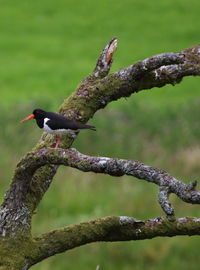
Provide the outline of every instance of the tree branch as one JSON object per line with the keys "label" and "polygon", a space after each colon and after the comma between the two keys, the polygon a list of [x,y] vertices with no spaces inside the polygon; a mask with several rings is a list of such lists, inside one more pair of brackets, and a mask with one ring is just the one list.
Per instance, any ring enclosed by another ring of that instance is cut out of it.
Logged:
{"label": "tree branch", "polygon": [[179,53],[170,53],[162,54],[146,59],[128,67],[120,70],[107,76],[101,80],[98,86],[98,90],[103,92],[102,98],[103,100],[100,106],[102,108],[106,106],[110,102],[118,99],[122,97],[127,97],[134,93],[147,89],[151,89],[155,87],[162,87],[167,84],[171,84],[174,85],[181,82],[182,78],[186,76],[200,76],[200,44]]}
{"label": "tree branch", "polygon": [[82,154],[75,149],[58,149],[56,152],[48,149],[42,149],[36,152],[29,153],[29,155],[18,164],[16,172],[17,177],[22,178],[24,174],[33,175],[38,169],[47,164],[62,165],[69,166],[85,172],[91,172],[108,174],[114,176],[129,175],[155,184],[160,187],[159,196],[159,202],[162,208],[167,215],[173,215],[174,211],[168,200],[169,194],[172,193],[176,194],[179,198],[188,203],[196,204],[200,204],[200,192],[195,190],[197,182],[193,182],[186,184],[176,179],[165,171],[158,168],[149,166],[137,161],[122,159],[90,156]]}
{"label": "tree branch", "polygon": [[[106,45],[97,62],[96,67],[92,75],[83,80],[78,88],[60,107],[59,112],[71,119],[77,120],[85,123],[94,115],[96,111],[104,107],[109,103],[122,97],[126,97],[143,89],[150,89],[154,87],[160,87],[170,83],[171,84],[179,83],[184,76],[200,75],[200,44],[178,53],[168,53],[154,56],[138,62],[131,66],[120,70],[111,74],[107,75],[110,69],[112,61],[112,57],[117,47],[117,40],[114,38]],[[3,203],[0,209],[0,231],[4,232],[6,228],[11,228],[14,222],[17,229],[24,227],[24,222],[27,223],[27,228],[30,229],[31,217],[39,202],[49,187],[58,167],[51,164],[40,168],[33,174],[18,174],[17,170],[13,178],[12,184],[6,195]],[[45,133],[44,134],[34,149],[36,151],[52,144],[54,137]],[[169,194],[162,189],[159,200],[165,212],[173,214],[173,211],[168,202],[167,198]],[[61,144],[61,148],[69,148],[72,144],[75,138],[74,133],[64,137]],[[194,195],[193,201],[198,201]],[[165,198],[162,204],[160,198]],[[29,154],[23,158],[28,158]],[[184,200],[187,201],[185,194]],[[13,215],[17,212],[17,216]],[[192,196],[190,191],[190,197]],[[187,200],[190,202],[190,198]]]}
{"label": "tree branch", "polygon": [[79,246],[98,241],[123,241],[136,240],[151,239],[159,236],[170,237],[180,235],[200,235],[200,218],[191,218],[187,217],[175,219],[171,219],[164,217],[160,217],[143,221],[130,217],[120,216],[122,217],[107,217],[91,221],[65,227],[62,229],[52,231],[41,236],[42,237],[35,238],[36,249],[35,247],[34,256],[29,258],[30,266],[46,258]]}

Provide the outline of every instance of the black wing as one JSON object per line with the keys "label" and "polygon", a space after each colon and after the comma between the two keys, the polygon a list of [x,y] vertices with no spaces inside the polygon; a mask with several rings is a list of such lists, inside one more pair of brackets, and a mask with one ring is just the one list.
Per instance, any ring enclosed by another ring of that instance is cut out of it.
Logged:
{"label": "black wing", "polygon": [[59,114],[54,113],[50,112],[48,112],[47,114],[46,112],[46,117],[50,119],[51,120],[47,121],[48,126],[53,130],[62,129],[69,129],[73,130],[86,129],[90,129],[95,130],[97,129],[93,126],[84,124],[80,122],[71,120]]}

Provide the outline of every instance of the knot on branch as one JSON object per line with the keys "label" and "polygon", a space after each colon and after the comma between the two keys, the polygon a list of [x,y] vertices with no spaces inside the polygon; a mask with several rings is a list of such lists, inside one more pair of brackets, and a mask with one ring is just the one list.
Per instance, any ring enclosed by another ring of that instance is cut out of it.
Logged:
{"label": "knot on branch", "polygon": [[189,64],[189,63],[193,66],[198,65],[199,67],[200,63],[200,44],[199,44],[197,45],[196,45],[183,51],[184,55],[185,53],[187,63]]}
{"label": "knot on branch", "polygon": [[123,226],[128,226],[132,225],[135,228],[141,227],[140,226],[145,224],[145,222],[141,220],[136,219],[132,217],[122,216],[120,216],[119,219],[119,224]]}
{"label": "knot on branch", "polygon": [[187,185],[186,186],[186,191],[194,191],[197,185],[197,181],[196,180],[191,182]]}

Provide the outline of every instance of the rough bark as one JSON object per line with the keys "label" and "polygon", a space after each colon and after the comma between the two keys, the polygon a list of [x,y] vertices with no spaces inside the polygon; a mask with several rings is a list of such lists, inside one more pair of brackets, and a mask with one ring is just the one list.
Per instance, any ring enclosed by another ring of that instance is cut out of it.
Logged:
{"label": "rough bark", "polygon": [[[106,173],[117,176],[127,174],[160,185],[159,202],[165,213],[172,215],[173,209],[168,200],[169,194],[173,192],[183,200],[190,203],[199,203],[199,192],[195,191],[196,182],[191,182],[188,186],[177,180],[162,170],[151,167],[138,162],[124,160],[90,157],[80,154],[76,150],[58,150],[54,152],[45,149],[54,141],[53,136],[44,134],[33,150],[22,158],[18,164],[11,184],[0,209],[0,269],[27,269],[33,264],[47,257],[47,250],[45,246],[51,248],[49,242],[53,233],[56,237],[53,242],[60,242],[58,249],[52,245],[53,251],[49,250],[49,256],[79,245],[94,241],[115,241],[118,234],[118,240],[136,240],[135,236],[132,230],[136,223],[148,227],[151,222],[137,222],[130,218],[131,228],[125,221],[125,226],[119,225],[122,220],[118,217],[105,219],[85,224],[98,224],[98,235],[107,227],[111,236],[105,229],[105,235],[90,237],[84,241],[84,229],[87,233],[87,225],[80,224],[64,229],[68,234],[65,245],[60,239],[62,229],[33,240],[31,233],[31,218],[38,204],[49,187],[60,164],[77,168],[82,170]],[[138,62],[128,67],[113,73],[109,74],[113,55],[117,47],[117,39],[113,38],[103,50],[92,73],[82,81],[78,88],[60,107],[59,112],[69,118],[86,123],[94,115],[96,111],[103,108],[109,103],[122,97],[126,97],[141,90],[156,87],[161,87],[167,84],[173,84],[180,83],[183,77],[200,75],[200,44],[177,53],[167,53],[154,56]],[[147,234],[141,229],[140,239],[155,237],[161,235],[169,236],[183,234],[199,234],[199,220],[194,218],[173,221],[161,222],[165,233],[161,234],[156,225],[154,234]],[[71,146],[77,134],[71,133],[63,138],[61,147],[65,149]],[[81,228],[83,239],[77,239],[76,228]],[[42,244],[42,249],[38,248],[38,244]],[[131,169],[126,171],[126,166]],[[70,157],[65,155],[70,153]]]}

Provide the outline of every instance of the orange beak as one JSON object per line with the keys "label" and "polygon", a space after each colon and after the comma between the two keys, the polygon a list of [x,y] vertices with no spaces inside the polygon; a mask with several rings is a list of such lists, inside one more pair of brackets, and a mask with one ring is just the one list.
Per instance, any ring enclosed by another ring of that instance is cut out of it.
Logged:
{"label": "orange beak", "polygon": [[31,115],[20,121],[20,123],[22,123],[26,121],[34,118],[35,117],[34,114],[31,114]]}

